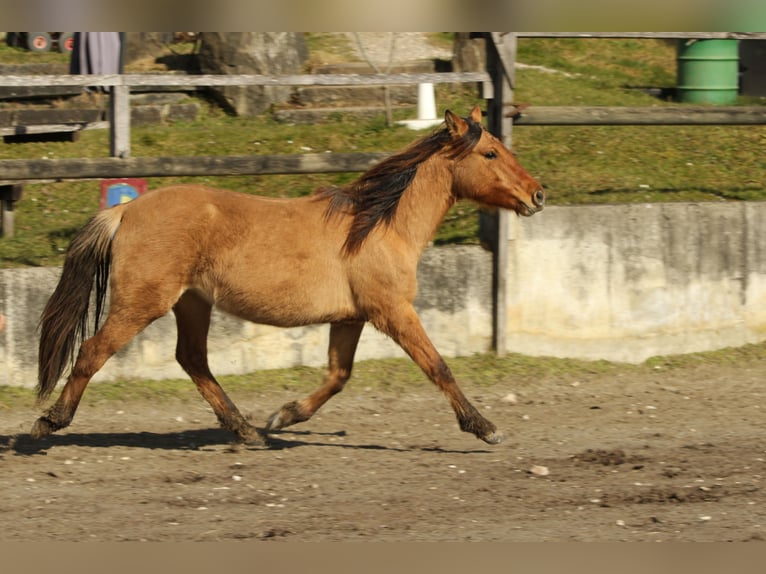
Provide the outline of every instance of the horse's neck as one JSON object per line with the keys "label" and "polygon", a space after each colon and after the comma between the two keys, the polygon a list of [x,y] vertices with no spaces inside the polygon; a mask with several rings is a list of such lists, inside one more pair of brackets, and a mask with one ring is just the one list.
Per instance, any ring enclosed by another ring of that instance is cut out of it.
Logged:
{"label": "horse's neck", "polygon": [[448,161],[435,159],[428,161],[421,165],[416,176],[402,196],[398,207],[394,224],[395,230],[420,254],[432,239],[450,207],[455,203],[455,198],[452,192],[452,176]]}

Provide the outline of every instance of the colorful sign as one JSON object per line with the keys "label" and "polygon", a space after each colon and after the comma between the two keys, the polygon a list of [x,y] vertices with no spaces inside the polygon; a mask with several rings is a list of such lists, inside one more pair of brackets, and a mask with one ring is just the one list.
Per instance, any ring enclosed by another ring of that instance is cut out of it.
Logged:
{"label": "colorful sign", "polygon": [[146,180],[134,178],[125,178],[123,179],[109,179],[101,181],[101,191],[100,208],[104,209],[128,202],[136,198],[148,190]]}

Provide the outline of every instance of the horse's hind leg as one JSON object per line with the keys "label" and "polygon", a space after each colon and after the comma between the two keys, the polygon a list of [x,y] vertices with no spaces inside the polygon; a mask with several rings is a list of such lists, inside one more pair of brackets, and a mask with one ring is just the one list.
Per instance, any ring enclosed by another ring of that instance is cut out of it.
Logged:
{"label": "horse's hind leg", "polygon": [[178,334],[176,353],[176,359],[191,378],[204,398],[209,403],[221,424],[224,428],[237,434],[241,440],[251,443],[263,444],[257,429],[248,423],[223,390],[210,371],[207,358],[207,338],[210,322],[212,307],[207,301],[192,292],[186,292],[173,307],[176,319]]}
{"label": "horse's hind leg", "polygon": [[354,355],[365,322],[344,322],[331,324],[329,347],[328,351],[329,359],[328,369],[321,386],[309,396],[299,401],[292,401],[282,406],[280,410],[271,415],[266,425],[266,431],[277,430],[309,419],[324,404],[334,395],[341,391],[351,375]]}
{"label": "horse's hind leg", "polygon": [[161,314],[149,313],[146,309],[139,313],[134,309],[113,307],[105,322],[94,336],[84,341],[80,348],[77,359],[57,401],[34,424],[30,435],[35,439],[43,437],[69,425],[74,416],[84,391],[89,381],[111,356],[122,348],[138,333]]}

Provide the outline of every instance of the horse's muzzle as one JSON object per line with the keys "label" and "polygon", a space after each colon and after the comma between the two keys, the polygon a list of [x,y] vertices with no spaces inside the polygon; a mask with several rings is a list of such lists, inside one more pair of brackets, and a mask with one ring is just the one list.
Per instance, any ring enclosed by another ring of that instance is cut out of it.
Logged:
{"label": "horse's muzzle", "polygon": [[523,215],[530,216],[542,210],[545,202],[545,194],[542,188],[538,188],[531,196],[531,204],[524,202],[524,208],[526,209],[526,213]]}

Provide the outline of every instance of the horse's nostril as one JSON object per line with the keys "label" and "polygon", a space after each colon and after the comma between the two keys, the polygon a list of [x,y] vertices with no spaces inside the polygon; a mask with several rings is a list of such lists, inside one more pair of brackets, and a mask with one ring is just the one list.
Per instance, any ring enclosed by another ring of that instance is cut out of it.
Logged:
{"label": "horse's nostril", "polygon": [[537,206],[541,206],[544,204],[545,200],[545,195],[542,189],[538,189],[534,194],[533,199],[535,203]]}

